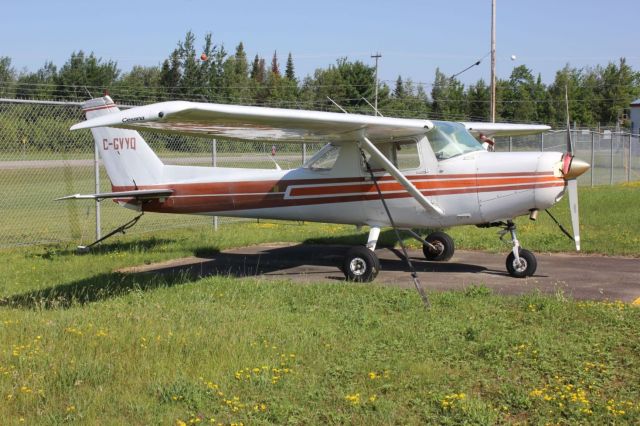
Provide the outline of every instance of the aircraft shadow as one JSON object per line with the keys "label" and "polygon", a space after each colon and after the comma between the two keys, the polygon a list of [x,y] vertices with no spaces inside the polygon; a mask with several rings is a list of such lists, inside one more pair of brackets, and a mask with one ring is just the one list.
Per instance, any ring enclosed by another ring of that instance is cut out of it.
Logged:
{"label": "aircraft shadow", "polygon": [[[350,246],[336,245],[312,245],[302,244],[262,250],[256,253],[227,253],[222,252],[201,258],[197,261],[192,263],[151,268],[141,273],[150,273],[168,275],[180,275],[194,279],[215,275],[231,276],[240,278],[247,277],[253,277],[265,274],[273,276],[294,276],[303,274],[312,276],[325,277],[332,279],[345,280],[340,270],[343,258]],[[480,273],[487,269],[483,267],[456,262],[448,263],[428,262],[422,259],[415,259],[411,261],[418,272]],[[398,272],[408,272],[408,268],[399,250],[394,248],[384,248],[376,251],[380,256],[387,250],[394,253],[394,257],[385,256],[380,260],[382,271]]]}
{"label": "aircraft shadow", "polygon": [[192,280],[183,274],[149,274],[112,272],[100,274],[83,279],[43,289],[28,292],[7,297],[0,299],[0,306],[15,308],[32,309],[66,309],[72,307],[114,298],[138,291],[148,291],[162,287],[169,287],[188,283]]}
{"label": "aircraft shadow", "polygon": [[[156,267],[149,265],[118,272],[105,273],[79,280],[39,290],[32,291],[0,299],[0,306],[30,309],[66,309],[75,305],[82,305],[122,296],[135,291],[150,291],[160,287],[169,287],[188,283],[209,276],[254,277],[266,274],[277,277],[287,278],[304,275],[312,279],[339,281],[345,280],[340,269],[345,253],[351,246],[337,245],[308,245],[303,244],[263,250],[255,253],[226,253],[210,248],[195,249],[197,260],[174,265]],[[412,262],[417,272],[478,273],[488,271],[484,267],[461,263],[438,263],[413,258]],[[377,251],[379,255],[384,255],[381,259],[381,267],[384,272],[408,272],[408,268],[398,248],[383,248]],[[389,256],[383,251],[391,251],[395,256]]]}

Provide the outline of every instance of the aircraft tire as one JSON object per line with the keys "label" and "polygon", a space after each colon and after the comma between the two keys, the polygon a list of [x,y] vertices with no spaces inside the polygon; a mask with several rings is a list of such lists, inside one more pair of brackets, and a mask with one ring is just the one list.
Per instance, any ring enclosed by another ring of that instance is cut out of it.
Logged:
{"label": "aircraft tire", "polygon": [[353,282],[370,282],[374,280],[380,270],[380,263],[378,258],[374,252],[364,246],[354,246],[348,250],[343,263],[343,271],[347,280]]}
{"label": "aircraft tire", "polygon": [[520,248],[519,255],[522,262],[520,265],[516,265],[516,260],[513,251],[508,255],[506,261],[506,269],[511,276],[517,278],[524,278],[533,275],[537,268],[537,261],[535,255],[528,250]]}
{"label": "aircraft tire", "polygon": [[455,251],[455,245],[453,239],[447,234],[444,232],[439,231],[429,234],[425,239],[425,240],[439,249],[437,252],[432,250],[429,246],[423,244],[423,253],[426,259],[426,260],[444,262],[451,259]]}

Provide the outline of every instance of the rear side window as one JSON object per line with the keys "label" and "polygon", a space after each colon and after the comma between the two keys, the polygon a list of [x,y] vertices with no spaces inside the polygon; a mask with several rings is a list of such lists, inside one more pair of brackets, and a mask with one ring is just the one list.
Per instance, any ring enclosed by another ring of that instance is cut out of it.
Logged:
{"label": "rear side window", "polygon": [[[401,141],[379,144],[375,145],[381,153],[388,159],[400,170],[412,170],[420,167],[420,159],[417,142],[412,140],[405,141]],[[365,152],[365,155],[373,171],[382,171],[383,167],[374,159],[370,158],[369,154]],[[362,164],[363,170],[366,170],[366,165]]]}

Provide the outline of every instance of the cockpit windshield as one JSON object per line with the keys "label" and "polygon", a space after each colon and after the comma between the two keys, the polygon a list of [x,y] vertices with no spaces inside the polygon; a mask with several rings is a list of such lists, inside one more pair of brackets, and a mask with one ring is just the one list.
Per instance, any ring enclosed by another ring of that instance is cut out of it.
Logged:
{"label": "cockpit windshield", "polygon": [[462,124],[449,122],[433,121],[434,127],[426,135],[438,160],[444,160],[471,152],[484,150],[482,146],[466,129]]}

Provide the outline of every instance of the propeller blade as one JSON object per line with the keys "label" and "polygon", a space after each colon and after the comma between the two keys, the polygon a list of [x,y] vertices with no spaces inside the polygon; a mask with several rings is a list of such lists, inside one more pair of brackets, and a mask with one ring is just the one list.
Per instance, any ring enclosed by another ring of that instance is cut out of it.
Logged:
{"label": "propeller blade", "polygon": [[567,183],[569,195],[569,203],[572,225],[574,239],[577,251],[580,251],[580,240],[579,217],[578,194],[577,179],[569,179]]}
{"label": "propeller blade", "polygon": [[569,112],[568,89],[567,85],[565,85],[565,99],[566,109],[567,131],[567,153],[571,154],[572,156],[573,152],[573,147],[571,135],[570,117]]}

